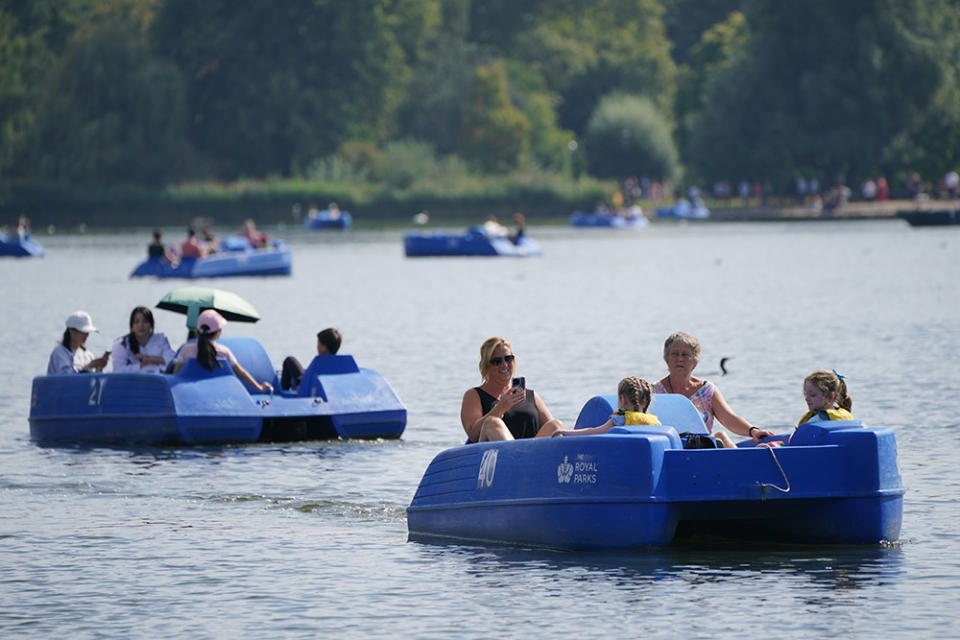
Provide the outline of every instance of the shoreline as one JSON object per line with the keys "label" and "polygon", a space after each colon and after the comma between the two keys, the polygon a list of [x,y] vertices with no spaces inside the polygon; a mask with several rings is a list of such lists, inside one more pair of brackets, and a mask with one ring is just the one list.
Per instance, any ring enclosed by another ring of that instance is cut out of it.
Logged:
{"label": "shoreline", "polygon": [[918,210],[960,209],[960,200],[933,200],[919,201],[907,199],[878,202],[867,202],[859,201],[851,202],[832,210],[813,210],[808,206],[724,207],[712,208],[708,219],[719,222],[730,221],[747,221],[751,222],[772,221],[786,221],[803,220],[807,221],[834,220],[871,220],[896,218],[898,211],[907,210],[913,211]]}

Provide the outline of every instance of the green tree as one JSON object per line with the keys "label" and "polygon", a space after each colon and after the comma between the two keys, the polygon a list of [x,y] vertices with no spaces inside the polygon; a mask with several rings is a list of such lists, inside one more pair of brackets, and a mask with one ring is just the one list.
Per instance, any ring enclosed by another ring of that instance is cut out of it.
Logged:
{"label": "green tree", "polygon": [[499,62],[489,65],[476,68],[469,94],[470,102],[463,112],[462,139],[459,151],[463,158],[489,172],[501,172],[513,169],[525,160],[529,149],[529,122],[524,113],[512,103],[508,94],[506,72],[503,64]]}
{"label": "green tree", "polygon": [[390,10],[424,11],[430,4],[389,0],[290,0],[279,3],[247,2],[239,6],[234,0],[167,0],[158,14],[153,32],[156,51],[173,58],[189,79],[189,138],[194,147],[217,164],[220,177],[261,176],[277,172],[286,175],[316,159],[333,153],[344,139],[382,141],[386,137],[407,78],[406,53],[391,28],[402,25],[405,44],[415,49],[417,25],[425,23],[407,16],[390,15]]}
{"label": "green tree", "polygon": [[677,76],[677,97],[675,107],[677,126],[675,137],[680,154],[682,158],[692,157],[690,130],[698,115],[706,110],[704,88],[710,78],[732,64],[737,57],[743,53],[747,38],[745,19],[742,13],[734,11],[702,33],[700,41],[687,50],[685,56],[687,63],[679,66]]}
{"label": "green tree", "polygon": [[663,20],[667,36],[671,45],[672,57],[677,65],[697,66],[694,58],[698,57],[693,50],[701,42],[705,33],[718,24],[727,21],[731,13],[741,11],[744,0],[661,0],[665,11]]}
{"label": "green tree", "polygon": [[21,161],[33,132],[38,116],[39,105],[49,70],[54,68],[70,36],[89,10],[90,1],[70,0],[7,0],[0,5],[0,175],[22,174],[26,166]]}
{"label": "green tree", "polygon": [[741,56],[709,77],[703,111],[692,122],[689,160],[705,178],[784,178],[795,172],[819,174],[829,182],[844,176],[853,179],[868,172],[889,155],[893,145],[926,114],[944,80],[946,69],[940,54],[940,41],[946,36],[942,24],[944,12],[955,11],[950,0],[814,0],[773,3],[751,0],[743,2],[749,36]]}
{"label": "green tree", "polygon": [[612,177],[620,179],[632,176],[641,176],[659,179],[677,177],[677,152],[672,139],[669,122],[648,98],[626,95],[611,95],[601,100],[588,125],[586,136],[588,165],[591,173],[599,177]]}
{"label": "green tree", "polygon": [[162,184],[174,175],[177,170],[184,123],[185,85],[176,67],[152,59],[146,46],[143,25],[132,21],[130,14],[109,14],[77,31],[45,90],[28,165],[36,176],[76,182]]}
{"label": "green tree", "polygon": [[618,91],[649,97],[663,113],[672,113],[675,89],[674,80],[675,67],[671,58],[662,20],[663,10],[658,0],[598,0],[588,3],[575,0],[558,0],[538,7],[540,13],[527,31],[515,38],[511,55],[536,67],[543,74],[548,88],[560,96],[558,111],[560,125],[581,135],[601,96]]}

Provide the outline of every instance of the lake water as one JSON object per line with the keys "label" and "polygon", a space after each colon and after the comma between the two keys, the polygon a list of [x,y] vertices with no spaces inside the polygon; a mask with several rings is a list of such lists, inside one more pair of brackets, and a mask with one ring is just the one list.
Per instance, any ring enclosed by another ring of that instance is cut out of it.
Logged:
{"label": "lake water", "polygon": [[[338,325],[345,337],[342,351],[386,376],[408,408],[408,426],[401,440],[142,449],[40,448],[29,440],[28,410],[31,378],[42,372],[70,311],[84,307],[103,331],[88,342],[99,353],[123,332],[132,306],[151,305],[184,281],[130,280],[127,276],[144,254],[149,232],[41,236],[46,258],[0,261],[0,604],[0,638],[75,638],[554,637],[957,637],[956,612],[960,606],[960,478],[956,472],[960,398],[956,367],[960,346],[960,227],[921,230],[899,221],[745,224],[661,224],[633,233],[533,227],[545,255],[532,259],[406,259],[400,231],[312,234],[293,228],[271,230],[295,248],[292,277],[206,281],[247,297],[264,316],[257,325],[230,323],[225,333],[258,337],[278,365],[285,354],[310,358],[319,328]],[[624,375],[661,378],[663,338],[678,328],[699,336],[705,352],[698,374],[716,381],[735,410],[755,424],[784,432],[805,412],[801,379],[814,368],[834,368],[847,376],[856,418],[895,430],[906,497],[901,541],[877,546],[816,547],[763,544],[708,545],[605,553],[577,553],[476,545],[436,545],[407,541],[405,510],[431,457],[465,439],[457,418],[462,392],[478,383],[478,345],[491,334],[509,337],[518,356],[519,369],[556,415],[571,425],[589,396],[612,393]],[[156,310],[157,327],[178,344],[185,332],[182,316]],[[730,357],[728,375],[719,377],[719,358]]]}

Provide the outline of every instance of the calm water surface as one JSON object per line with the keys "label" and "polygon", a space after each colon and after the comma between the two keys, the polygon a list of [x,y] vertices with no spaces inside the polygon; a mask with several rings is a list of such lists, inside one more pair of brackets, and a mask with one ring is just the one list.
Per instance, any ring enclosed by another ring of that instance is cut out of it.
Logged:
{"label": "calm water surface", "polygon": [[[534,228],[545,255],[536,259],[405,259],[400,232],[307,233],[295,228],[274,229],[295,248],[293,277],[207,281],[247,297],[264,316],[257,325],[230,324],[227,334],[257,336],[278,364],[287,353],[310,358],[318,328],[336,324],[345,336],[343,351],[386,376],[408,407],[408,428],[400,441],[140,449],[39,448],[29,440],[28,411],[31,378],[42,371],[70,311],[86,308],[102,330],[88,341],[97,353],[124,332],[131,307],[153,304],[184,281],[131,280],[126,277],[144,253],[148,232],[44,236],[45,259],[0,261],[0,572],[0,637],[411,637],[444,638],[627,636],[722,638],[761,637],[957,637],[955,622],[960,600],[958,437],[960,396],[956,365],[960,347],[960,228],[916,230],[898,221],[873,222],[665,225],[634,232]],[[493,334],[512,339],[520,370],[557,416],[571,424],[590,395],[613,392],[622,376],[661,377],[663,338],[679,328],[699,336],[705,355],[697,373],[718,382],[734,409],[758,425],[784,431],[804,413],[802,378],[814,368],[834,368],[847,375],[857,418],[895,430],[906,497],[901,541],[866,547],[795,547],[776,544],[705,545],[611,553],[583,553],[407,542],[405,510],[431,457],[464,440],[457,413],[463,391],[476,383],[479,343]],[[157,310],[157,328],[179,343],[185,333],[182,316]],[[729,356],[729,375],[719,378],[719,358]]]}

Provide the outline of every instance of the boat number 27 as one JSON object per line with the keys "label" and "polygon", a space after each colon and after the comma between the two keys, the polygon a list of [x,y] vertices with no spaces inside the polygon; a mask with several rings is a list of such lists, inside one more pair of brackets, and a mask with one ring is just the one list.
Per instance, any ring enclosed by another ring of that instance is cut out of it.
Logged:
{"label": "boat number 27", "polygon": [[90,385],[90,390],[88,398],[88,406],[100,406],[102,396],[105,379],[100,377],[91,380]]}

